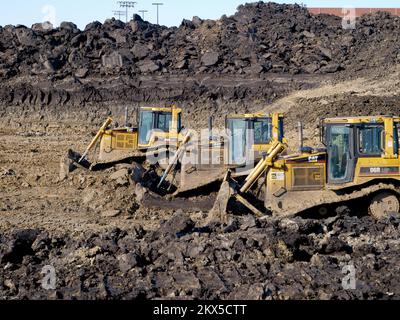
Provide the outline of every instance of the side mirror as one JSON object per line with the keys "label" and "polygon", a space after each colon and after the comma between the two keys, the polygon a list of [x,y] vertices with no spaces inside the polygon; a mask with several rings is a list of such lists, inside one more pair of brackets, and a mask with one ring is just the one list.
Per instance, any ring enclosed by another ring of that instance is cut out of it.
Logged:
{"label": "side mirror", "polygon": [[319,129],[320,141],[324,146],[328,146],[327,145],[325,138],[325,130],[324,119],[319,117],[317,127]]}
{"label": "side mirror", "polygon": [[137,127],[139,127],[141,123],[140,122],[141,118],[140,120],[141,116],[140,118],[140,108],[137,108],[136,113],[136,121]]}

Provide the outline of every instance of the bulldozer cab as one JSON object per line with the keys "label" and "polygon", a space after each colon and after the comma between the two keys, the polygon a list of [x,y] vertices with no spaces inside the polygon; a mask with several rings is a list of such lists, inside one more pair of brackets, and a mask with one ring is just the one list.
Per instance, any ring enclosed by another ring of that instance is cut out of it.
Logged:
{"label": "bulldozer cab", "polygon": [[167,148],[172,145],[178,146],[180,139],[180,132],[182,128],[181,120],[182,110],[174,106],[167,108],[154,108],[148,107],[142,108],[138,111],[137,120],[138,124],[137,127],[108,128],[109,124],[99,135],[100,143],[100,150],[96,165],[105,164],[117,162],[132,158],[136,159],[145,157],[146,153],[149,149],[163,147]]}
{"label": "bulldozer cab", "polygon": [[170,143],[174,141],[178,142],[178,136],[182,128],[182,110],[174,106],[170,108],[141,108],[138,118],[139,122],[138,127],[138,144],[140,149],[149,148],[156,142],[161,142]]}
{"label": "bulldozer cab", "polygon": [[246,164],[249,159],[257,160],[261,158],[263,153],[269,149],[273,141],[278,141],[282,142],[284,136],[283,119],[283,114],[243,114],[241,115],[232,115],[226,118],[226,129],[228,136],[228,166],[241,166]]}
{"label": "bulldozer cab", "polygon": [[365,198],[369,204],[369,213],[375,217],[386,217],[391,213],[396,213],[400,211],[400,205],[398,188],[400,181],[399,137],[400,129],[400,118],[389,116],[380,116],[376,117],[357,117],[324,119],[321,124],[322,132],[321,138],[327,149],[315,151],[311,148],[302,148],[302,153],[282,157],[285,145],[276,140],[267,154],[247,177],[244,184],[239,188],[239,196],[233,195],[255,214],[260,214],[257,210],[239,197],[249,191],[264,173],[266,177],[265,182],[264,207],[275,215],[288,216],[316,207],[326,213],[330,204],[335,205]]}
{"label": "bulldozer cab", "polygon": [[327,119],[323,121],[323,142],[327,148],[327,184],[333,186],[337,185],[341,186],[353,183],[361,183],[370,178],[375,178],[379,177],[386,178],[394,174],[399,174],[399,138],[399,118],[381,116],[379,117],[368,117],[342,118]]}

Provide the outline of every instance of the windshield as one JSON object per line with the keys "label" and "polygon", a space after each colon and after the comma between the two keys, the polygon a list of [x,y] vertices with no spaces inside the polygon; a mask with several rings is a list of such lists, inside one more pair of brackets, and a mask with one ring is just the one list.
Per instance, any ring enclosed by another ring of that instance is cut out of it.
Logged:
{"label": "windshield", "polygon": [[230,131],[231,138],[229,154],[230,164],[242,164],[246,161],[245,157],[246,145],[247,121],[244,119],[228,119],[228,128]]}
{"label": "windshield", "polygon": [[267,144],[271,142],[272,138],[272,121],[269,117],[265,119],[257,119],[253,121],[254,127],[254,144]]}
{"label": "windshield", "polygon": [[351,128],[343,126],[331,126],[331,132],[330,157],[329,164],[330,178],[333,180],[341,180],[347,178],[347,172],[350,153],[350,138]]}
{"label": "windshield", "polygon": [[367,125],[359,128],[359,152],[361,155],[372,156],[377,155],[375,156],[380,156],[383,148],[381,139],[384,129],[383,125],[377,126],[379,125]]}
{"label": "windshield", "polygon": [[143,145],[147,145],[149,142],[151,134],[151,132],[153,128],[153,112],[149,111],[145,111],[141,113],[140,117],[139,138],[139,144]]}
{"label": "windshield", "polygon": [[231,140],[229,154],[230,164],[237,165],[245,164],[248,156],[248,152],[252,151],[253,145],[265,145],[271,143],[272,137],[272,118],[258,118],[256,119],[228,119],[228,129],[230,130]]}
{"label": "windshield", "polygon": [[284,132],[285,128],[284,127],[284,122],[282,118],[280,118],[279,121],[279,141],[282,142],[284,137]]}
{"label": "windshield", "polygon": [[157,124],[156,128],[160,130],[165,132],[169,132],[171,131],[172,121],[172,113],[158,113],[158,117]]}

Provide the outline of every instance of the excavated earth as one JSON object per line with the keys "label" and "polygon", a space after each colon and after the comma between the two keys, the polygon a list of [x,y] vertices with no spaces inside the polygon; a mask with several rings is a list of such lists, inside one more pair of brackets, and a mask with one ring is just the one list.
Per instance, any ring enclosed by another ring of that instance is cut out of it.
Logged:
{"label": "excavated earth", "polygon": [[[128,25],[116,20],[89,24],[83,32],[70,23],[63,23],[59,28],[45,29],[43,25],[0,27],[0,299],[347,299],[400,299],[399,245],[400,221],[396,216],[377,222],[356,206],[338,208],[330,217],[277,219],[271,217],[256,219],[236,209],[225,224],[212,221],[207,210],[183,205],[179,208],[147,208],[142,205],[143,189],[132,180],[133,166],[121,165],[99,172],[77,170],[64,180],[59,177],[60,160],[69,148],[82,152],[106,117],[112,115],[121,124],[126,105],[133,122],[138,107],[176,103],[184,109],[184,123],[187,128],[201,129],[207,127],[208,117],[214,114],[217,126],[221,127],[226,114],[262,111],[279,111],[287,114],[286,133],[292,149],[296,148],[296,123],[301,120],[305,123],[307,145],[318,146],[318,119],[324,117],[358,115],[398,114],[400,99],[400,32],[400,19],[385,13],[366,15],[357,20],[356,30],[344,30],[339,18],[326,15],[312,16],[300,6],[258,2],[239,7],[235,15],[215,21],[196,19],[183,22],[179,28],[167,28],[149,24],[136,16]],[[56,290],[43,289],[44,266],[55,267]],[[355,270],[356,289],[343,287],[348,269]],[[208,203],[214,195],[198,196],[198,200]]]}

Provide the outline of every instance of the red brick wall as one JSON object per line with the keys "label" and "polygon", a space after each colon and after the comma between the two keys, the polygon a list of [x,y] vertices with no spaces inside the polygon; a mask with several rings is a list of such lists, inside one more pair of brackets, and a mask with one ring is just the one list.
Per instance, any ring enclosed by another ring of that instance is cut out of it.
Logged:
{"label": "red brick wall", "polygon": [[[393,14],[394,15],[400,16],[400,8],[356,8],[356,16],[358,17],[365,14],[381,11],[389,12]],[[309,12],[312,14],[329,14],[336,15],[341,17],[344,15],[342,10],[344,9],[340,8],[308,8]]]}

